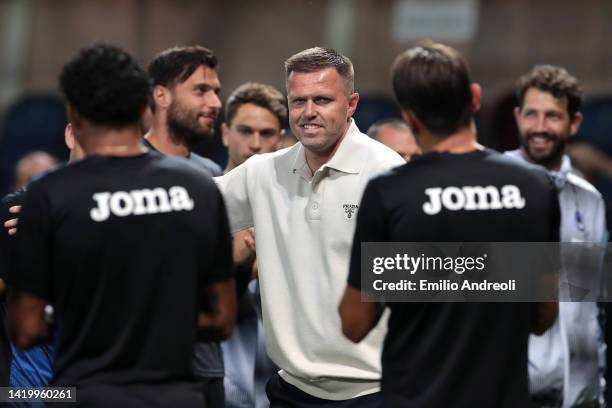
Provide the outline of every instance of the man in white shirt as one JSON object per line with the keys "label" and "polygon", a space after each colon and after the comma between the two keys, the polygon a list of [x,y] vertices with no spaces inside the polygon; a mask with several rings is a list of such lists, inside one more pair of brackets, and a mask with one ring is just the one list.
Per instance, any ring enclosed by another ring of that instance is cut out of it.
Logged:
{"label": "man in white shirt", "polygon": [[[560,239],[564,242],[583,242],[604,243],[606,235],[605,208],[601,194],[587,181],[572,173],[569,157],[564,154],[567,140],[578,132],[582,120],[580,109],[582,98],[582,91],[576,78],[560,67],[548,65],[539,65],[519,79],[518,93],[519,106],[514,109],[520,135],[521,149],[505,153],[518,159],[543,166],[550,174],[558,188],[561,213],[561,224]],[[593,302],[560,302],[558,320],[550,330],[541,336],[531,336],[529,344],[529,362],[530,390],[533,398],[540,406],[563,407],[578,406],[599,406],[603,392],[599,354],[603,354],[597,304]],[[567,253],[563,258],[566,265],[573,261]]]}
{"label": "man in white shirt", "polygon": [[405,162],[395,152],[360,132],[352,118],[360,96],[354,91],[354,75],[351,60],[330,49],[315,47],[292,56],[285,63],[290,125],[300,143],[274,153],[254,156],[238,167],[217,180],[225,199],[233,232],[255,226],[257,233],[257,253],[267,351],[274,362],[283,369],[266,385],[271,407],[354,406],[375,407],[380,405],[380,354],[386,329],[384,320],[363,343],[356,345],[344,338],[336,309],[348,274],[349,257],[358,206],[364,189],[370,178]]}

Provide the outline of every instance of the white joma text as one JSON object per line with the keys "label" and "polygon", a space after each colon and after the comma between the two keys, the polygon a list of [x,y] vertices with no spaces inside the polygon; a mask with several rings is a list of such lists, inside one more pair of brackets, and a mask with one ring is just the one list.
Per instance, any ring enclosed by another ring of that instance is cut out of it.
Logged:
{"label": "white joma text", "polygon": [[100,222],[107,220],[111,214],[119,217],[123,217],[131,215],[140,215],[161,213],[165,213],[175,211],[189,211],[193,209],[194,205],[193,201],[189,196],[187,190],[181,186],[173,186],[167,190],[160,187],[152,189],[144,189],[127,191],[105,192],[101,192],[93,194],[93,198],[97,206],[91,209],[90,214],[93,221]]}

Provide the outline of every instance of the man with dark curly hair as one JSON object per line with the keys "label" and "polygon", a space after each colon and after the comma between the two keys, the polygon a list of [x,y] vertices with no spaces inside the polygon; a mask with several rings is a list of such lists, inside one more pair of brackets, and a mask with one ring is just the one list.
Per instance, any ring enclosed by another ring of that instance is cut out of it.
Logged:
{"label": "man with dark curly hair", "polygon": [[[44,341],[55,333],[58,346],[51,387],[76,387],[76,398],[82,406],[204,407],[200,384],[193,377],[191,366],[193,345],[197,336],[213,339],[228,337],[235,315],[235,291],[231,265],[231,242],[223,200],[214,183],[201,169],[181,159],[162,156],[143,147],[138,122],[147,103],[150,85],[146,74],[126,52],[112,46],[94,45],[81,50],[63,69],[60,78],[60,88],[65,97],[68,116],[86,158],[49,174],[31,184],[25,197],[19,221],[16,268],[11,269],[7,278],[10,294],[9,329],[12,339],[19,347],[26,348]],[[45,316],[46,305],[53,305],[57,331]]]}
{"label": "man with dark curly hair", "polygon": [[[515,117],[519,132],[521,148],[506,153],[518,160],[542,166],[549,174],[558,188],[561,211],[561,222],[560,239],[565,242],[591,242],[599,244],[606,241],[605,205],[601,195],[590,183],[572,172],[572,166],[565,149],[569,139],[577,133],[582,122],[582,89],[577,79],[562,67],[550,65],[537,65],[519,79],[517,85],[517,95],[518,105],[515,109]],[[559,318],[551,329],[541,337],[531,336],[529,342],[529,362],[530,390],[534,401],[542,406],[599,406],[603,397],[603,381],[599,356],[605,352],[601,328],[598,320],[599,310],[596,302],[560,302]],[[575,258],[567,254],[563,257],[566,262]]]}

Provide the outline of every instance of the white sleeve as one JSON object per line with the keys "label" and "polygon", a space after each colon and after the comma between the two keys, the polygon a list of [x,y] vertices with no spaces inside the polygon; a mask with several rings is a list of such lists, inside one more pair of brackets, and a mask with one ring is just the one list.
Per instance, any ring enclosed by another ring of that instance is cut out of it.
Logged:
{"label": "white sleeve", "polygon": [[233,233],[253,226],[253,218],[248,186],[248,168],[250,163],[248,161],[222,176],[214,178],[223,196],[228,214],[231,232]]}
{"label": "white sleeve", "polygon": [[595,210],[593,229],[593,237],[592,241],[596,243],[603,243],[607,242],[608,236],[607,228],[606,224],[605,207],[604,203],[603,198],[599,197],[598,198]]}

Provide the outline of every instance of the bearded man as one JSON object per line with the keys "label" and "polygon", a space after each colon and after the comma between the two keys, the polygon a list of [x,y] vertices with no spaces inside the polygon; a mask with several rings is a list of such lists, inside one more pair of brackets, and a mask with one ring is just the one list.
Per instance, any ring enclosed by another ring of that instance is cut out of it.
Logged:
{"label": "bearded man", "polygon": [[222,169],[213,161],[192,152],[193,146],[200,141],[213,137],[215,122],[221,110],[222,103],[219,97],[220,83],[216,69],[218,63],[215,55],[211,50],[197,45],[195,46],[173,47],[158,54],[147,68],[153,84],[150,106],[153,114],[152,127],[145,136],[145,145],[166,155],[181,156],[189,159],[200,165],[212,176],[222,175]]}

